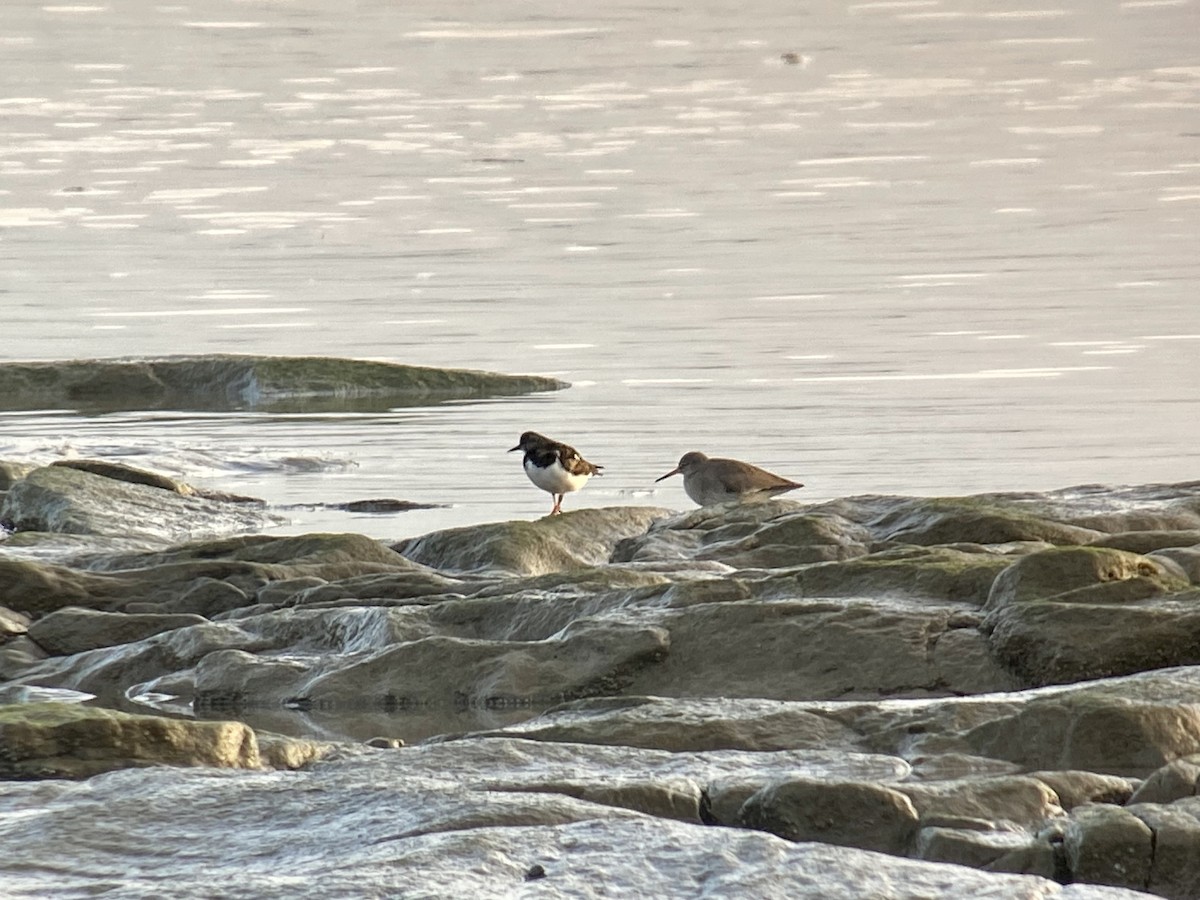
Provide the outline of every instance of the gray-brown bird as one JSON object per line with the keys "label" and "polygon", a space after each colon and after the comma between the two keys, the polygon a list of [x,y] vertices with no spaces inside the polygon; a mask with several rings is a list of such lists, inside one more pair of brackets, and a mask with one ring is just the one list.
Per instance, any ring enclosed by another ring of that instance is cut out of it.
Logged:
{"label": "gray-brown bird", "polygon": [[726,458],[710,458],[700,451],[692,451],[684,455],[676,468],[655,480],[660,481],[677,474],[683,474],[683,487],[690,499],[702,506],[734,501],[752,502],[803,487],[801,483],[792,481],[745,462]]}

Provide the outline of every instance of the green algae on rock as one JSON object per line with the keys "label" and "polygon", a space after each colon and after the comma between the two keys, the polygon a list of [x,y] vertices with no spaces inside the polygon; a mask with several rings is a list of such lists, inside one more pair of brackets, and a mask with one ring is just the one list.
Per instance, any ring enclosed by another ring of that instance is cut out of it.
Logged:
{"label": "green algae on rock", "polygon": [[162,765],[257,769],[271,767],[295,768],[323,756],[329,747],[315,742],[272,738],[271,748],[265,754],[254,731],[241,722],[180,720],[148,715],[138,715],[68,703],[44,703],[0,705],[0,778],[82,778],[117,769]]}
{"label": "green algae on rock", "polygon": [[472,370],[424,367],[374,361],[321,357],[282,357],[220,354],[214,355],[0,363],[0,409],[70,408],[89,412],[140,409],[170,409],[213,410],[254,409],[270,411],[371,410],[402,406],[427,405],[452,400],[508,396],[566,388],[566,383],[549,377],[503,374]]}

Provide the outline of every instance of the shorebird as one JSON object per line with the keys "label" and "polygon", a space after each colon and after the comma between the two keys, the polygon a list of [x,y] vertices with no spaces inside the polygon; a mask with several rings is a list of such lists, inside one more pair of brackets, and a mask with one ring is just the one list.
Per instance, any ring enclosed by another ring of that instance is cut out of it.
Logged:
{"label": "shorebird", "polygon": [[683,487],[690,499],[702,506],[734,501],[747,502],[766,499],[772,496],[803,487],[802,484],[786,479],[746,462],[725,458],[710,458],[700,451],[692,451],[684,455],[676,468],[655,480],[660,481],[677,474],[683,474]]}
{"label": "shorebird", "polygon": [[534,485],[554,495],[554,503],[550,515],[561,514],[561,504],[565,493],[577,491],[585,485],[592,475],[600,475],[603,467],[586,461],[573,447],[553,440],[535,432],[530,431],[522,434],[516,447],[511,448],[508,452],[524,451],[523,468]]}

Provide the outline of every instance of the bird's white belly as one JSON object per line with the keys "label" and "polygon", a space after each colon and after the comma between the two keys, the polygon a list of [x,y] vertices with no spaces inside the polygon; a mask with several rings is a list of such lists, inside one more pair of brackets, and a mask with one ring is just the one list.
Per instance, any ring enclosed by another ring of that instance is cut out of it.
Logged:
{"label": "bird's white belly", "polygon": [[547,467],[540,468],[527,459],[524,463],[524,469],[532,483],[543,490],[555,494],[560,494],[577,491],[583,487],[591,477],[590,475],[577,475],[567,472],[557,460]]}

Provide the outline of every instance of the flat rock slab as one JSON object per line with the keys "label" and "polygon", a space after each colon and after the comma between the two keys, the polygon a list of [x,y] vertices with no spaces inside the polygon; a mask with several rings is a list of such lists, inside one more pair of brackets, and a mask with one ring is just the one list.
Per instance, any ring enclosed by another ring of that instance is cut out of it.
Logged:
{"label": "flat rock slab", "polygon": [[[188,898],[237,893],[267,898],[385,895],[394,896],[554,897],[631,896],[678,898],[709,896],[859,900],[865,889],[901,900],[973,897],[998,900],[1132,900],[1145,894],[1080,884],[1064,886],[1037,876],[997,874],[814,843],[794,844],[766,833],[701,826],[514,785],[502,790],[458,784],[448,771],[443,777],[409,770],[409,757],[398,751],[380,751],[319,764],[299,773],[239,773],[215,770],[150,770],[114,772],[78,786],[63,782],[13,787],[4,798],[8,815],[0,820],[0,875],[8,891],[34,893],[44,889],[42,868],[53,868],[57,891],[159,893],[169,883],[171,896]],[[143,865],[148,844],[156,849],[153,870]],[[62,868],[63,847],[71,847],[71,867]]]}

